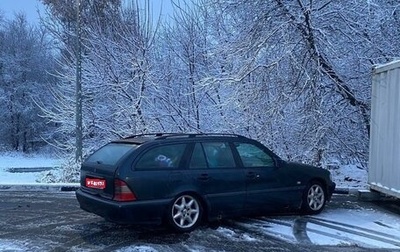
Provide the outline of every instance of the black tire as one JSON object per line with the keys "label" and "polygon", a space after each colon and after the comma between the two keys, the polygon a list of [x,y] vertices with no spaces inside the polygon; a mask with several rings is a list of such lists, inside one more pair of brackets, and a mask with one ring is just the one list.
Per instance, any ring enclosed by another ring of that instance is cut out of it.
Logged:
{"label": "black tire", "polygon": [[302,206],[301,211],[305,214],[319,214],[324,208],[326,203],[327,197],[326,189],[320,182],[316,181],[311,181],[305,189],[304,194],[303,192]]}
{"label": "black tire", "polygon": [[167,214],[167,218],[170,225],[175,231],[182,232],[189,232],[195,229],[200,223],[202,218],[203,210],[202,206],[199,200],[194,196],[190,194],[182,194],[175,199],[170,206]]}

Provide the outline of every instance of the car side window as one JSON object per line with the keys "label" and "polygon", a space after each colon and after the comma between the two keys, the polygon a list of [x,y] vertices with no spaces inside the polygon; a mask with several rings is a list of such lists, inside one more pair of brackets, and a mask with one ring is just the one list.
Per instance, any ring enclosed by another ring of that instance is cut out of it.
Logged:
{"label": "car side window", "polygon": [[139,160],[136,164],[135,169],[142,170],[154,170],[166,168],[178,168],[182,157],[185,150],[186,144],[176,144],[174,145],[165,145],[156,147],[149,150],[141,156]]}
{"label": "car side window", "polygon": [[192,169],[198,169],[207,168],[207,162],[204,153],[202,145],[200,143],[196,143],[193,152],[190,162],[189,168]]}
{"label": "car side window", "polygon": [[212,168],[229,168],[234,167],[236,166],[234,158],[229,143],[223,142],[207,142],[202,144],[205,152],[207,162],[209,167]]}
{"label": "car side window", "polygon": [[244,166],[245,167],[270,167],[274,166],[274,161],[272,157],[262,149],[255,145],[247,143],[235,143],[236,148],[238,152]]}

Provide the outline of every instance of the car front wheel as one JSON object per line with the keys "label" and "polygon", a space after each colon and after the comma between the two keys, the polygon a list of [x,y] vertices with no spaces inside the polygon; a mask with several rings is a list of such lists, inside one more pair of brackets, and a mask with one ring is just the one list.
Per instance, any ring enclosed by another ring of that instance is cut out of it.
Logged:
{"label": "car front wheel", "polygon": [[202,214],[202,208],[201,204],[196,197],[188,194],[184,194],[176,198],[170,207],[169,220],[170,225],[177,231],[182,232],[188,232],[193,230],[197,227],[201,220]]}
{"label": "car front wheel", "polygon": [[323,209],[326,203],[326,192],[325,188],[321,183],[316,181],[312,181],[306,188],[303,194],[303,197],[302,212],[306,214],[316,214],[320,213]]}

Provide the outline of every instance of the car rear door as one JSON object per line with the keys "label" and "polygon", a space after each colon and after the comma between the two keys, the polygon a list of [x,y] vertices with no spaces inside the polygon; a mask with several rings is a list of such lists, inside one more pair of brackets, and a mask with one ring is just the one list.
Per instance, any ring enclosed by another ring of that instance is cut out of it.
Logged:
{"label": "car rear door", "polygon": [[193,149],[193,153],[190,160],[189,169],[190,178],[197,191],[204,196],[209,206],[208,213],[211,218],[216,218],[226,216],[232,216],[241,214],[243,210],[246,190],[244,171],[237,166],[232,151],[231,146],[228,142],[218,141],[208,142],[196,143]]}
{"label": "car rear door", "polygon": [[138,157],[133,166],[134,171],[129,180],[129,185],[138,197],[138,200],[172,200],[175,196],[177,189],[187,183],[184,170],[182,172],[182,166],[185,161],[185,155],[187,147],[187,143],[168,143],[170,144],[154,145],[148,148],[142,153]]}

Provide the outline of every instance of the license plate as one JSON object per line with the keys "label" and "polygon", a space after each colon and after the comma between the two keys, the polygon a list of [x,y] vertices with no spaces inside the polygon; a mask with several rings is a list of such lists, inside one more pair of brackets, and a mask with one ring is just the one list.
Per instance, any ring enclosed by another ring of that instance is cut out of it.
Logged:
{"label": "license plate", "polygon": [[86,187],[91,188],[99,189],[103,189],[106,188],[106,181],[103,179],[87,178],[86,179]]}

